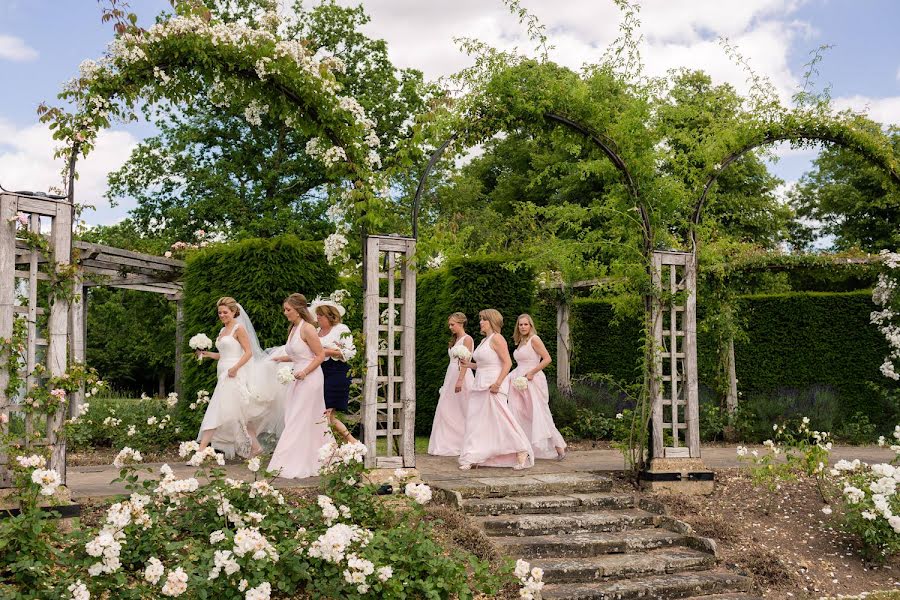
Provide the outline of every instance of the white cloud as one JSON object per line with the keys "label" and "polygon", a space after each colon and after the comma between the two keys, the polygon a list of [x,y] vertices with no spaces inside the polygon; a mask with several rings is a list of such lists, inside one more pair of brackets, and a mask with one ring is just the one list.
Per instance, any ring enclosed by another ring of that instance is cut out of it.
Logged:
{"label": "white cloud", "polygon": [[[768,76],[784,99],[789,98],[798,83],[788,64],[788,54],[792,43],[809,35],[811,27],[791,16],[805,0],[748,0],[737,3],[718,0],[645,0],[639,14],[643,36],[642,53],[649,75],[663,75],[669,68],[684,67],[707,70],[717,83],[727,82],[746,92],[746,76],[741,67],[731,62],[717,41],[719,37],[728,37],[759,73]],[[452,3],[422,2],[418,0],[367,0],[364,6],[373,19],[366,29],[369,35],[387,40],[392,59],[399,65],[422,69],[429,79],[450,74],[471,63],[470,59],[459,52],[452,39],[462,33],[503,49],[518,47],[524,51],[532,47],[523,28],[500,3],[480,0],[458,0]],[[578,68],[586,62],[596,62],[617,36],[622,15],[612,2],[584,1],[526,0],[522,3],[546,25],[551,42],[557,47],[550,57],[571,68]],[[357,0],[340,0],[345,4],[355,4]]]}
{"label": "white cloud", "polygon": [[[53,151],[59,144],[44,124],[35,124],[21,128],[0,117],[0,185],[9,190],[20,190],[48,192],[52,187],[61,188],[63,160],[53,158]],[[93,223],[109,223],[121,217],[122,209],[110,211],[108,202],[102,197],[107,188],[107,173],[122,166],[138,142],[130,133],[124,131],[106,130],[100,133],[94,150],[78,164],[79,179],[75,183],[76,202],[97,206],[97,212],[86,214],[87,220]]]}
{"label": "white cloud", "polygon": [[850,109],[854,111],[866,113],[870,118],[884,125],[900,125],[900,96],[875,98],[859,95],[835,98],[833,102],[835,108],[839,110]]}
{"label": "white cloud", "polygon": [[6,60],[20,62],[32,61],[38,58],[38,52],[34,49],[30,47],[20,38],[4,34],[0,34],[0,60]]}

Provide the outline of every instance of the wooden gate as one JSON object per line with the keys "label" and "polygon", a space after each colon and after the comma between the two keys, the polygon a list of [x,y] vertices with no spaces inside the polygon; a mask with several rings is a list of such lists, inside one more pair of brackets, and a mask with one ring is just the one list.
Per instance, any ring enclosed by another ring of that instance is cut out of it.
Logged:
{"label": "wooden gate", "polygon": [[368,449],[365,466],[383,468],[415,466],[415,317],[416,282],[415,273],[411,268],[415,244],[415,239],[390,236],[370,236],[366,238],[364,324],[366,363],[363,410],[363,440]]}

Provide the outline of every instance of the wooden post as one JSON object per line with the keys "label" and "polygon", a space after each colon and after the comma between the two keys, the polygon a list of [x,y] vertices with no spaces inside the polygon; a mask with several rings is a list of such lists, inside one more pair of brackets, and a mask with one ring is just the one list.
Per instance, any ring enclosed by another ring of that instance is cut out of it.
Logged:
{"label": "wooden post", "polygon": [[728,381],[728,386],[726,394],[726,407],[727,413],[731,416],[735,416],[738,405],[738,396],[736,370],[735,356],[734,339],[729,338],[726,357],[726,370]]}
{"label": "wooden post", "polygon": [[570,315],[570,304],[564,299],[557,300],[557,388],[559,393],[567,396],[572,394],[571,373],[571,336],[569,323]]}
{"label": "wooden post", "polygon": [[[70,349],[74,363],[86,364],[86,315],[87,289],[81,283],[81,275],[76,283],[76,291],[70,312],[71,319],[70,326],[71,335],[70,342]],[[78,414],[85,399],[85,388],[83,385],[71,395],[69,406],[69,416],[73,417]]]}
{"label": "wooden post", "polygon": [[[62,375],[67,369],[68,321],[69,303],[60,293],[52,299],[48,324],[48,335],[49,345],[47,353],[47,366],[50,377]],[[51,233],[51,250],[54,269],[71,263],[71,243],[72,235],[71,208],[69,204],[58,203],[55,217],[53,219]],[[65,439],[61,433],[68,411],[59,411],[54,417],[48,420],[48,441],[51,447],[50,468],[57,470],[64,483],[66,478],[65,451]]]}
{"label": "wooden post", "polygon": [[685,257],[684,276],[684,282],[683,286],[687,294],[683,316],[683,339],[684,367],[686,379],[684,392],[686,429],[687,437],[686,441],[692,458],[700,458],[699,398],[698,365],[697,366],[696,287],[697,259],[695,252]]}
{"label": "wooden post", "polygon": [[175,300],[176,306],[175,357],[174,372],[174,388],[180,399],[182,399],[183,389],[182,381],[183,377],[183,358],[184,336],[184,301],[180,296]]}
{"label": "wooden post", "polygon": [[[663,412],[662,375],[662,339],[663,335],[662,306],[658,298],[651,298],[651,312],[650,317],[652,353],[649,387],[650,391],[652,422],[652,444],[653,458],[664,458]],[[662,259],[658,253],[653,253],[652,260],[651,277],[653,289],[661,291],[662,287],[661,279],[662,265]]]}
{"label": "wooden post", "polygon": [[[16,216],[16,200],[14,196],[0,193],[0,338],[11,339],[13,334],[13,327],[15,295],[15,224],[10,220]],[[7,397],[6,390],[10,375],[5,368],[8,358],[7,352],[0,350],[0,414],[9,415],[8,405],[11,399]],[[9,457],[4,454],[0,454],[0,486],[7,487],[11,484],[11,479],[8,471],[5,466]],[[0,424],[0,433],[7,435],[9,424]]]}
{"label": "wooden post", "polygon": [[365,361],[366,369],[364,381],[363,422],[363,441],[368,449],[365,459],[365,467],[375,467],[377,440],[377,412],[378,390],[379,316],[379,294],[378,239],[368,237],[365,241],[366,261],[363,266],[365,287],[364,300],[364,313]]}
{"label": "wooden post", "polygon": [[403,444],[403,452],[404,468],[415,468],[415,426],[416,404],[416,380],[415,365],[416,347],[415,343],[416,335],[416,272],[410,268],[414,256],[416,243],[414,239],[408,241],[402,268],[404,273],[403,286],[402,322],[404,327],[401,337],[401,346],[403,350],[402,365],[402,375],[403,427],[404,431]]}

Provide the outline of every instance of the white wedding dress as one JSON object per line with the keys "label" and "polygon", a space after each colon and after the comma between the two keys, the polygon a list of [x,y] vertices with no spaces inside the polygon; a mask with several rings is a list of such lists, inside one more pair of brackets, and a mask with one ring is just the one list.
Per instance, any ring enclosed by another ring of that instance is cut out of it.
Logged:
{"label": "white wedding dress", "polygon": [[[240,360],[244,352],[239,342],[234,336],[238,328],[245,325],[239,322],[228,333],[223,329],[216,341],[216,347],[220,354],[217,366],[218,380],[203,419],[197,439],[207,430],[215,429],[210,445],[230,459],[235,456],[248,457],[251,451],[251,440],[248,427],[256,429],[258,437],[268,432],[278,437],[283,429],[283,402],[285,387],[278,383],[275,374],[278,364],[269,359],[255,355],[238,370],[235,377],[229,377],[228,370]],[[255,332],[251,332],[251,345],[255,343]]]}

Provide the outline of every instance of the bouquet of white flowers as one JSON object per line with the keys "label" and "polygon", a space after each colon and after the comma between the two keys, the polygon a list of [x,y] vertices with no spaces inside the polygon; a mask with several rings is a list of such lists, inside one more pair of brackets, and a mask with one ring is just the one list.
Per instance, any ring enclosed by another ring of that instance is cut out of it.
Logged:
{"label": "bouquet of white flowers", "polygon": [[294,373],[292,367],[287,365],[283,365],[277,370],[276,375],[278,382],[282,384],[287,384],[294,380]]}
{"label": "bouquet of white flowers", "polygon": [[470,360],[472,356],[472,352],[468,350],[465,346],[457,346],[452,349],[450,353],[451,357],[461,360]]}
{"label": "bouquet of white flowers", "polygon": [[[212,341],[205,333],[199,333],[190,338],[189,345],[193,350],[209,350],[212,346]],[[202,360],[201,356],[197,357],[198,362]]]}
{"label": "bouquet of white flowers", "polygon": [[520,391],[526,390],[528,386],[528,379],[524,376],[520,376],[511,381],[514,388]]}

